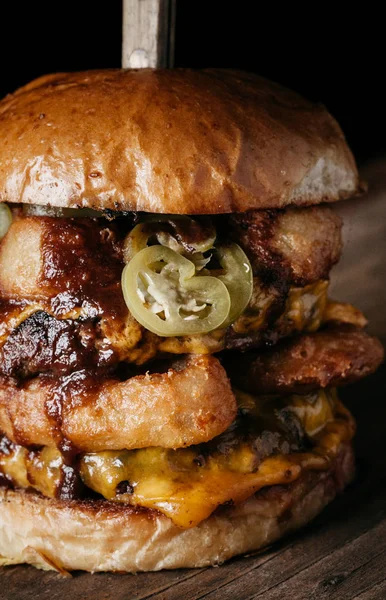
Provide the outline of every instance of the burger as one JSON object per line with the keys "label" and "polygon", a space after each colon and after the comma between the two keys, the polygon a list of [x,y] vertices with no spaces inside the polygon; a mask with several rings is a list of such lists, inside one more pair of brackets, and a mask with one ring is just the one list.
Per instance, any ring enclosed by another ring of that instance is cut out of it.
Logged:
{"label": "burger", "polygon": [[2,564],[29,563],[45,569],[132,572],[219,564],[237,554],[257,550],[314,518],[355,476],[351,441],[356,427],[352,416],[339,399],[337,388],[373,372],[383,359],[381,343],[363,331],[367,319],[354,307],[328,298],[329,272],[341,255],[341,221],[328,204],[357,194],[361,189],[355,162],[339,127],[323,106],[312,104],[290,91],[254,75],[224,70],[98,70],[96,71],[45,76],[11,94],[0,102],[0,431],[0,555]]}

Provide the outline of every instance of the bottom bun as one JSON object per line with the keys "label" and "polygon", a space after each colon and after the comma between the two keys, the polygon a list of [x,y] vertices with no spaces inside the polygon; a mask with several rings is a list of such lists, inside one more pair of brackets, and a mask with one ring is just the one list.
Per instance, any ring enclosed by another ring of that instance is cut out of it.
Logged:
{"label": "bottom bun", "polygon": [[51,500],[30,492],[0,489],[0,561],[1,565],[28,563],[44,569],[55,569],[64,574],[71,570],[132,572],[217,565],[236,555],[253,551],[268,545],[282,536],[304,525],[316,516],[354,477],[354,460],[351,446],[343,444],[330,471],[304,473],[298,480],[288,486],[273,486],[263,489],[241,505],[223,507],[196,527],[183,530],[174,525],[171,520],[156,511],[124,506],[101,500],[87,501],[67,501]]}

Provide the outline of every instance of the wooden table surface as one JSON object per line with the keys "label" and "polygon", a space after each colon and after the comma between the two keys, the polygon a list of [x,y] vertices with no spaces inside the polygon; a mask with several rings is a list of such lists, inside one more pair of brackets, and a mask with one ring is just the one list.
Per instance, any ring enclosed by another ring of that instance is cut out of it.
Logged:
{"label": "wooden table surface", "polygon": [[[303,600],[332,598],[338,600],[386,600],[386,364],[375,375],[342,391],[342,398],[358,420],[358,431],[355,442],[358,472],[356,481],[309,526],[256,555],[234,559],[221,567],[192,570],[184,570],[133,575],[103,574],[93,575],[80,573],[65,579],[53,572],[43,572],[27,566],[0,568],[0,600],[160,600],[184,600],[204,598],[208,600],[244,600],[253,598]],[[353,254],[346,254],[346,263],[342,262],[342,295],[337,285],[337,295],[343,297],[358,294],[358,289],[364,290],[358,304],[369,303],[368,314],[373,324],[372,329],[385,336],[386,330],[385,306],[386,264],[386,167],[386,162],[369,170],[368,178],[375,183],[374,201],[378,203],[378,219],[373,216],[374,204],[361,204],[362,215],[354,208],[355,223],[351,227],[353,234],[358,226],[369,234],[362,234],[362,247],[358,247],[359,234],[352,235]],[[369,260],[370,253],[374,258],[373,268]],[[367,277],[369,281],[364,287],[360,285]]]}

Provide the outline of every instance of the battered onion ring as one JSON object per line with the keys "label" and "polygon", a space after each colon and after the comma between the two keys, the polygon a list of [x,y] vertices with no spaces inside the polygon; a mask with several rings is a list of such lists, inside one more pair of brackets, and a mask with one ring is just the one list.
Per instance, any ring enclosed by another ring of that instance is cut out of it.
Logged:
{"label": "battered onion ring", "polygon": [[341,327],[302,335],[281,343],[268,351],[259,353],[253,352],[241,356],[234,354],[226,358],[225,365],[234,383],[242,389],[254,393],[265,394],[288,393],[302,393],[316,388],[340,385],[356,381],[374,372],[383,359],[384,353],[383,347],[377,338],[370,336],[364,331],[342,325]]}
{"label": "battered onion ring", "polygon": [[[181,365],[176,365],[166,372],[133,376],[123,382],[111,379],[103,381],[88,393],[83,380],[85,372],[77,372],[70,376],[59,379],[49,379],[41,376],[32,379],[22,388],[8,381],[0,383],[0,428],[11,440],[24,446],[33,445],[54,446],[63,439],[74,445],[78,451],[92,452],[106,450],[132,449],[153,446],[177,448],[208,441],[226,430],[236,417],[236,401],[225,371],[216,358],[209,356],[191,356]],[[52,407],[58,401],[61,406],[55,419],[52,418]]]}

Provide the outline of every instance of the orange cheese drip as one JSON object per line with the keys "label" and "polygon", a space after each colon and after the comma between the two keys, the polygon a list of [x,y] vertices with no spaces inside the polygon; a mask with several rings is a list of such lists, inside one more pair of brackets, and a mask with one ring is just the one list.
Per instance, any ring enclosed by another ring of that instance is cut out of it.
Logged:
{"label": "orange cheese drip", "polygon": [[[209,516],[220,505],[228,503],[239,504],[265,486],[293,483],[305,470],[329,470],[342,444],[348,442],[354,436],[355,424],[350,414],[331,391],[327,393],[321,390],[319,394],[323,401],[333,404],[333,416],[330,410],[322,410],[327,420],[311,438],[313,449],[307,452],[276,455],[266,458],[256,467],[253,449],[246,443],[241,443],[228,458],[216,455],[209,458],[206,464],[200,466],[196,451],[192,448],[173,451],[160,448],[149,448],[135,451],[105,452],[85,455],[81,463],[81,476],[87,485],[108,499],[158,510],[173,520],[176,525],[185,528],[194,527]],[[122,489],[122,482],[128,483],[128,490]]]}

